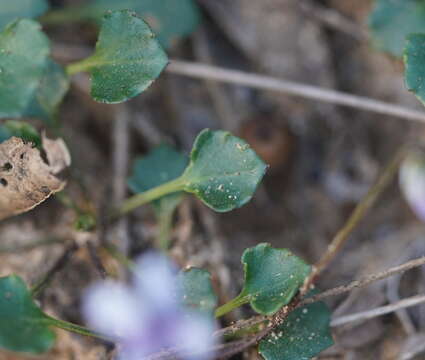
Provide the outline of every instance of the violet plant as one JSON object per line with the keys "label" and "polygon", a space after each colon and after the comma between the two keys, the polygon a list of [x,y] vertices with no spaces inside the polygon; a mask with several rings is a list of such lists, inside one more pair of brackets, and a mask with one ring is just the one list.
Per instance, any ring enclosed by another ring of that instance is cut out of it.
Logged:
{"label": "violet plant", "polygon": [[[258,344],[258,350],[265,360],[290,359],[311,359],[333,344],[330,323],[331,313],[325,303],[312,300],[311,286],[322,267],[311,266],[287,249],[277,249],[264,242],[245,250],[241,258],[245,281],[239,295],[219,306],[208,271],[194,268],[178,271],[167,258],[173,214],[185,194],[192,194],[213,211],[226,212],[239,208],[250,201],[267,168],[265,164],[245,141],[225,131],[205,129],[198,135],[188,158],[165,144],[135,162],[132,175],[128,179],[129,187],[135,194],[111,210],[109,220],[113,221],[145,204],[152,204],[161,225],[156,246],[163,254],[149,253],[141,257],[131,269],[132,280],[130,285],[108,279],[90,287],[83,297],[83,312],[88,328],[46,315],[36,301],[38,287],[29,288],[19,276],[11,275],[0,279],[0,347],[12,351],[41,355],[55,344],[54,327],[116,343],[122,360],[134,360],[152,356],[176,356],[187,359],[213,359],[217,352],[245,341],[252,345]],[[142,2],[124,1],[116,8],[118,1],[94,0],[83,6],[47,13],[39,20],[56,25],[68,21],[98,21],[105,9],[116,10],[104,14],[94,54],[85,59],[64,67],[50,58],[50,42],[37,21],[18,17],[37,17],[47,10],[47,2],[33,0],[31,9],[25,6],[25,2],[16,0],[14,8],[0,10],[0,118],[15,118],[0,126],[0,142],[14,136],[39,145],[40,137],[33,127],[21,119],[28,117],[44,118],[46,126],[58,125],[57,110],[69,87],[70,76],[82,72],[90,73],[93,100],[105,103],[123,102],[145,91],[167,66],[168,59],[164,48],[172,45],[171,34],[185,35],[191,32],[199,21],[199,12],[194,2],[186,1],[178,9],[184,9],[182,27],[170,30],[170,10],[151,1]],[[425,217],[422,199],[425,193],[422,153],[412,153],[401,167],[400,180],[408,200],[421,218]],[[425,34],[409,35],[405,52],[406,84],[421,100],[425,100],[422,81],[425,77]],[[379,0],[370,21],[375,35],[383,48],[388,45],[387,21],[395,16],[403,23],[407,3]],[[244,304],[249,304],[259,320],[230,332],[218,329],[218,319]],[[163,21],[159,41],[149,25],[131,10],[146,12],[149,6],[158,19]],[[387,50],[396,55],[400,54],[400,44]],[[96,231],[95,222],[91,222],[90,231]],[[325,253],[325,262],[333,256]],[[397,38],[404,38],[404,34],[397,34]],[[420,5],[410,1],[409,6]]]}

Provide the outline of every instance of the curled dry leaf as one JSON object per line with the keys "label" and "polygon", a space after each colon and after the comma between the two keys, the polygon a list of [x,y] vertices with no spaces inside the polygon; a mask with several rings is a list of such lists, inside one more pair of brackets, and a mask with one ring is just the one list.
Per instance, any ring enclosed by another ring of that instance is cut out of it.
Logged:
{"label": "curled dry leaf", "polygon": [[46,153],[46,158],[50,161],[54,159],[52,166],[45,162],[41,156],[40,151],[29,143],[25,143],[21,138],[13,137],[8,140],[0,144],[0,220],[28,211],[47,199],[50,195],[62,190],[66,183],[54,175],[70,164],[70,159],[69,154],[63,142],[56,142],[44,139],[43,147]]}

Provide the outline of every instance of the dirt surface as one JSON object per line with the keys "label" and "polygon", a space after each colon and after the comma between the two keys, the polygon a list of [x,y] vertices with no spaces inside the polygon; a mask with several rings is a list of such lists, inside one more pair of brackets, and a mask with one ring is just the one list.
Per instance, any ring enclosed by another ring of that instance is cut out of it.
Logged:
{"label": "dirt surface", "polygon": [[[289,249],[312,263],[317,259],[400,145],[425,133],[421,125],[391,117],[233,85],[225,85],[165,74],[144,94],[122,105],[103,105],[95,103],[88,97],[86,79],[76,77],[61,109],[62,133],[73,158],[67,188],[72,199],[84,209],[97,209],[100,213],[127,194],[125,181],[132,159],[163,141],[168,141],[188,152],[197,133],[204,128],[224,128],[244,137],[271,166],[253,200],[243,208],[226,214],[215,214],[192,197],[187,197],[178,210],[173,228],[173,243],[170,253],[179,264],[200,266],[210,270],[222,302],[239,293],[243,279],[240,257],[244,249],[262,242]],[[305,0],[199,0],[204,16],[203,24],[192,37],[177,44],[171,51],[171,57],[209,63],[219,66],[250,71],[338,90],[421,109],[421,105],[403,86],[403,64],[371,48],[367,38],[366,18],[372,1],[336,0],[304,2],[337,14],[351,24],[356,31],[349,33],[341,26],[331,25],[315,11],[307,11],[301,4]],[[45,310],[66,320],[81,323],[79,300],[84,288],[101,277],[90,249],[103,241],[111,241],[130,256],[136,256],[151,246],[157,229],[151,207],[138,210],[105,232],[87,233],[74,231],[75,212],[56,198],[52,197],[32,211],[0,223],[0,277],[16,272],[32,285],[60,259],[63,253],[76,243],[76,250],[39,300]],[[352,235],[347,245],[320,280],[320,288],[327,289],[425,254],[425,228],[410,211],[394,182]],[[320,359],[374,360],[425,359],[425,352],[408,358],[404,354],[414,353],[425,336],[425,305],[360,323],[334,328],[335,346],[320,355]],[[328,300],[335,317],[366,310],[422,292],[425,288],[424,271],[419,270]],[[58,331],[59,340],[53,350],[41,359],[110,359],[115,355],[101,343]],[[94,42],[96,31],[87,25],[69,25],[64,28],[46,28],[54,42],[55,56],[63,62],[78,56],[78,52],[66,52],[73,46],[83,51]],[[108,270],[120,277],[126,276],[120,266],[105,253],[99,253],[99,258]],[[252,314],[247,307],[225,317],[224,323]],[[0,351],[0,360],[33,359]],[[255,351],[246,351],[244,357],[259,358]]]}

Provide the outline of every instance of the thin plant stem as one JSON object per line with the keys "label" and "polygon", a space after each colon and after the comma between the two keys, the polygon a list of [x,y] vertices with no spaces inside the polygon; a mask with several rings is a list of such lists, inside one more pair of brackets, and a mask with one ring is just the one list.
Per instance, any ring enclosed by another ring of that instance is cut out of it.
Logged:
{"label": "thin plant stem", "polygon": [[332,240],[323,256],[319,260],[312,268],[312,270],[300,291],[302,297],[304,296],[315,282],[320,274],[324,271],[340,251],[345,244],[350,235],[374,204],[379,197],[391,182],[397,173],[400,165],[406,154],[406,148],[404,145],[395,155],[390,162],[382,172],[374,186],[369,190],[365,196],[357,205],[341,229],[337,233]]}
{"label": "thin plant stem", "polygon": [[62,24],[77,22],[82,20],[86,20],[86,15],[84,10],[85,10],[83,6],[73,6],[60,9],[52,10],[37,19],[43,24],[46,25],[64,25]]}
{"label": "thin plant stem", "polygon": [[66,72],[69,76],[82,72],[87,72],[94,64],[91,56],[80,61],[66,65]]}
{"label": "thin plant stem", "polygon": [[159,198],[168,194],[180,191],[182,191],[184,186],[185,182],[184,178],[180,177],[176,179],[151,189],[147,191],[133,196],[124,201],[123,203],[116,211],[112,216],[113,218],[121,216],[141,206]]}
{"label": "thin plant stem", "polygon": [[247,301],[246,297],[242,297],[238,296],[226,303],[216,309],[215,313],[215,317],[218,318],[245,304],[247,303]]}
{"label": "thin plant stem", "polygon": [[158,215],[158,233],[156,239],[156,246],[161,250],[166,252],[170,245],[170,239],[173,221],[173,217],[174,211],[165,211]]}
{"label": "thin plant stem", "polygon": [[399,310],[418,305],[425,303],[425,294],[421,294],[423,295],[418,295],[407,298],[394,303],[379,307],[366,311],[343,316],[336,318],[331,321],[331,326],[336,327],[344,325],[350,323],[368,320],[373,318],[394,312]]}
{"label": "thin plant stem", "polygon": [[45,314],[45,317],[48,324],[67,331],[75,333],[80,335],[92,337],[108,341],[113,342],[117,340],[100,333],[91,330],[85,327],[52,317]]}
{"label": "thin plant stem", "polygon": [[414,121],[425,122],[425,112],[419,111],[373,99],[315,86],[290,81],[273,77],[224,68],[200,63],[176,60],[172,59],[166,70],[167,72],[199,79],[207,79],[261,89],[269,90],[319,101],[339,105],[355,108]]}
{"label": "thin plant stem", "polygon": [[103,246],[103,249],[112,257],[116,260],[122,265],[130,270],[134,269],[135,265],[135,263],[125,255],[118,250],[117,247],[112,244],[108,244]]}

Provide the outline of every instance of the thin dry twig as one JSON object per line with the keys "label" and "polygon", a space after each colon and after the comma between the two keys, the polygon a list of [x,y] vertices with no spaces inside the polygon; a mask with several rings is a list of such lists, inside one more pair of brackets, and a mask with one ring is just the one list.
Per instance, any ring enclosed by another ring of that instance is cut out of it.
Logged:
{"label": "thin dry twig", "polygon": [[381,101],[324,88],[261,75],[236,70],[232,70],[214,66],[191,62],[176,60],[172,60],[168,66],[167,71],[174,74],[182,75],[202,79],[207,79],[262,89],[269,90],[329,103],[360,109],[413,121],[425,122],[425,113],[422,111],[418,111],[401,106],[388,103]]}
{"label": "thin dry twig", "polygon": [[367,320],[403,309],[424,303],[425,303],[425,295],[418,295],[416,296],[410,297],[388,305],[379,307],[366,311],[352,314],[336,318],[331,321],[331,326],[334,327],[340,326],[349,323]]}

